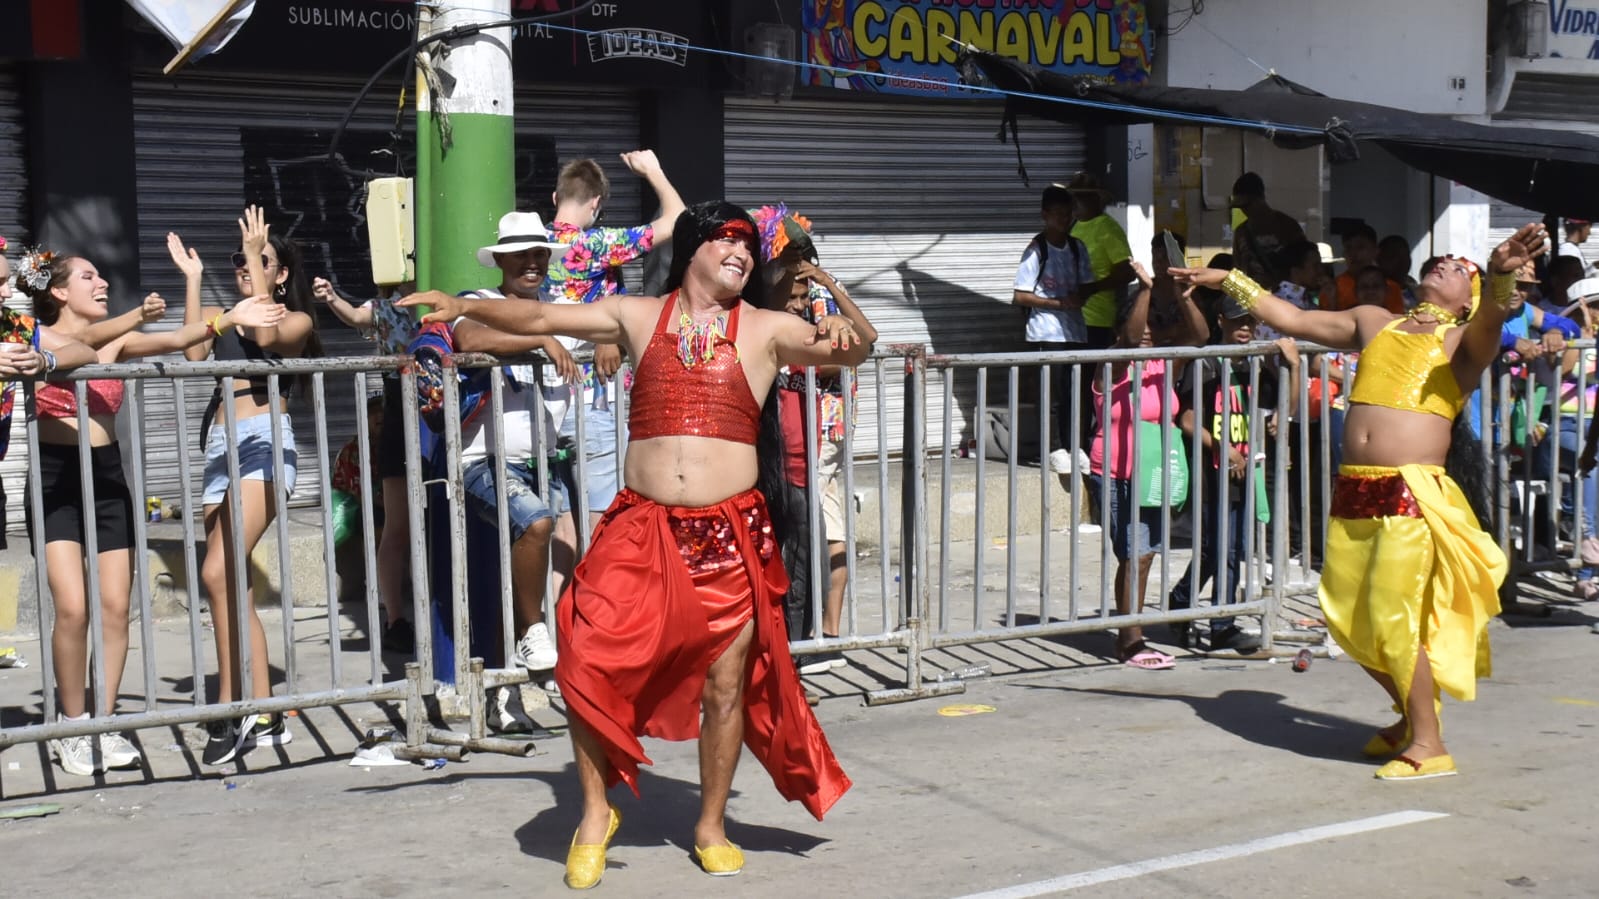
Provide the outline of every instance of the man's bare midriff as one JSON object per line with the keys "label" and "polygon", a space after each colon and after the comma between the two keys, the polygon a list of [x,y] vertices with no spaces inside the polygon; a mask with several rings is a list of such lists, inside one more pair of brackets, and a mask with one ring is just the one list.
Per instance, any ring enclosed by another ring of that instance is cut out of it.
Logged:
{"label": "man's bare midriff", "polygon": [[[40,416],[39,421],[39,440],[43,443],[59,445],[77,445],[79,438],[76,416],[71,420]],[[88,433],[90,446],[95,447],[107,446],[115,442],[115,415],[90,415]]]}
{"label": "man's bare midriff", "polygon": [[714,505],[753,487],[758,479],[755,446],[721,439],[690,436],[667,436],[633,441],[628,444],[625,466],[625,481],[628,488],[651,500],[666,506],[699,507]]}
{"label": "man's bare midriff", "polygon": [[1364,404],[1351,403],[1346,414],[1342,460],[1343,464],[1396,467],[1409,464],[1443,465],[1450,446],[1453,422],[1438,415]]}

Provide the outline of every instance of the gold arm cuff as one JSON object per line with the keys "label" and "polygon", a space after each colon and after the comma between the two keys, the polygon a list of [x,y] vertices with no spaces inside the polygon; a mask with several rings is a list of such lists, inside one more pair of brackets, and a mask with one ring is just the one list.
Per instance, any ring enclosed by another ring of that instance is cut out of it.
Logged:
{"label": "gold arm cuff", "polygon": [[1490,277],[1490,285],[1492,300],[1501,307],[1507,306],[1514,298],[1517,280],[1515,272],[1493,272]]}
{"label": "gold arm cuff", "polygon": [[1264,290],[1260,285],[1241,270],[1236,268],[1231,270],[1221,285],[1223,292],[1232,299],[1245,311],[1252,311],[1259,295]]}

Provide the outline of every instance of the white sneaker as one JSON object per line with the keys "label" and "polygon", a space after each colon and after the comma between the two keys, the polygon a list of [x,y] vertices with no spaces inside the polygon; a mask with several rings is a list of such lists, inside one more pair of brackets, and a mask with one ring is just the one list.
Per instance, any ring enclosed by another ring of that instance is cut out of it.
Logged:
{"label": "white sneaker", "polygon": [[514,686],[494,688],[489,692],[487,698],[487,725],[491,730],[502,733],[531,733],[535,728],[535,724],[525,711],[521,701],[519,687]]}
{"label": "white sneaker", "polygon": [[99,734],[100,752],[106,769],[116,769],[134,767],[138,765],[142,758],[141,753],[122,735],[118,733]]}
{"label": "white sneaker", "polygon": [[524,635],[517,643],[515,649],[515,661],[530,671],[543,671],[553,669],[557,662],[557,651],[546,624],[541,622],[530,626]]}
{"label": "white sneaker", "polygon": [[1050,468],[1054,473],[1065,475],[1071,474],[1073,470],[1073,460],[1069,450],[1062,448],[1051,452],[1048,459]]}
{"label": "white sneaker", "polygon": [[62,768],[66,773],[81,776],[93,776],[96,772],[94,756],[94,745],[90,736],[76,736],[49,741]]}

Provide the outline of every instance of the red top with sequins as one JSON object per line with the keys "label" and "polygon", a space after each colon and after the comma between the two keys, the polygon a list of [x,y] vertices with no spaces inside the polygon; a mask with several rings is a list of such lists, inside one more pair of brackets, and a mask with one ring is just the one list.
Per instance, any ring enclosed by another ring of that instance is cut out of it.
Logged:
{"label": "red top with sequins", "polygon": [[727,440],[752,445],[756,442],[761,411],[748,383],[735,345],[741,304],[733,308],[729,316],[726,338],[716,337],[713,358],[685,365],[677,355],[677,335],[666,330],[676,304],[673,298],[668,298],[649,342],[637,366],[630,396],[629,437],[635,440],[672,436],[695,436]]}

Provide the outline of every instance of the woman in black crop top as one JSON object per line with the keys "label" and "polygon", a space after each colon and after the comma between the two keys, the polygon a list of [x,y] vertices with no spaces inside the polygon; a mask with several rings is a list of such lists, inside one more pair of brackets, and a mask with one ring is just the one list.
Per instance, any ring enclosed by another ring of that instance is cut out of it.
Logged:
{"label": "woman in black crop top", "polygon": [[[293,383],[284,384],[275,410],[269,400],[267,377],[235,378],[232,396],[215,395],[209,417],[203,501],[207,551],[200,575],[211,603],[218,661],[218,702],[271,695],[266,635],[251,603],[247,621],[237,622],[232,536],[225,529],[233,514],[229,504],[237,495],[243,520],[242,547],[246,560],[278,512],[273,473],[275,453],[280,451],[285,480],[284,495],[292,494],[297,458],[287,399]],[[250,361],[319,356],[322,350],[315,328],[310,282],[297,244],[269,231],[262,209],[251,205],[240,219],[241,252],[234,254],[235,284],[241,298],[268,293],[289,310],[278,325],[270,328],[213,328],[214,338],[185,351],[187,358]],[[282,744],[290,739],[280,715],[212,723],[202,761],[215,765],[230,761],[243,747],[265,740]],[[198,295],[191,291],[185,304],[185,323],[218,321],[222,309],[201,306]],[[234,640],[244,639],[243,628],[248,628],[252,661],[249,684],[243,683]],[[168,235],[175,256],[198,268],[201,264],[192,250],[185,251],[175,235]],[[226,432],[224,402],[233,404],[238,429],[231,435]],[[240,479],[236,486],[228,478],[228,454],[237,456]],[[271,445],[274,414],[283,440],[280,449]]]}

